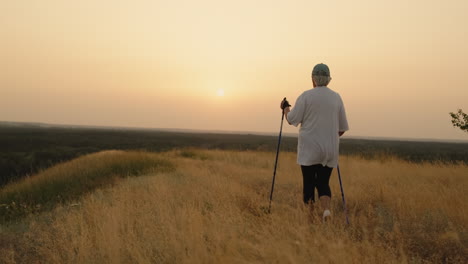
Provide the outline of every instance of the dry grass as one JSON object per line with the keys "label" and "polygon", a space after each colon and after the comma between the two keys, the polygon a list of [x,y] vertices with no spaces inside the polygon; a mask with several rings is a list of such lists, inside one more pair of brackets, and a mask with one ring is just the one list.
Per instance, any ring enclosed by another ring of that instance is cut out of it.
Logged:
{"label": "dry grass", "polygon": [[343,156],[340,163],[351,223],[347,228],[345,224],[336,171],[332,175],[333,209],[334,217],[331,222],[324,223],[301,204],[302,178],[293,153],[281,153],[273,204],[271,215],[266,213],[275,153],[186,150],[161,154],[177,165],[176,171],[126,179],[112,188],[100,189],[82,198],[77,206],[63,205],[50,212],[29,218],[8,227],[0,226],[0,261],[7,263],[464,263],[468,258],[468,214],[466,205],[468,201],[468,166],[411,164],[390,158],[372,161]]}

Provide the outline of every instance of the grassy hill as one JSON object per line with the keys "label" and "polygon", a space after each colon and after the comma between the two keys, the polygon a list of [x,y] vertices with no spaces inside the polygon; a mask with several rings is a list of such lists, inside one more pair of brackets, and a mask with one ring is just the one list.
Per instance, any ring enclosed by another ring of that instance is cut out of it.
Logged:
{"label": "grassy hill", "polygon": [[34,176],[27,179],[9,184],[0,189],[0,223],[7,222],[11,220],[31,213],[40,212],[55,207],[57,204],[69,202],[80,198],[84,194],[89,193],[95,189],[104,187],[115,184],[120,178],[139,175],[152,172],[161,172],[173,170],[174,166],[168,161],[155,154],[138,152],[126,152],[112,150],[86,155],[71,161],[63,163],[48,169]]}
{"label": "grassy hill", "polygon": [[[92,184],[94,191],[83,191],[66,199],[57,200],[50,208],[0,224],[0,263],[328,263],[464,263],[468,257],[468,213],[465,206],[468,202],[468,166],[426,163],[410,163],[388,156],[373,160],[350,156],[341,156],[340,165],[349,211],[350,225],[346,227],[336,172],[331,177],[333,217],[331,222],[321,223],[319,207],[312,214],[301,202],[302,177],[293,153],[281,153],[271,214],[267,213],[268,202],[274,158],[274,152],[250,152],[190,149],[186,150],[175,150],[158,154],[141,152],[105,152],[91,155],[54,167],[30,178],[0,189],[0,198],[11,204],[11,197],[29,202],[32,207],[37,199],[28,194],[40,192],[27,187],[64,181],[70,183],[92,175],[118,175],[110,184]],[[58,187],[56,195],[65,196],[69,191]],[[121,163],[127,164],[115,169],[105,169]],[[120,177],[132,174],[139,177]],[[137,160],[146,160],[142,166]]]}
{"label": "grassy hill", "polygon": [[[7,125],[0,123],[0,186],[20,179],[28,175],[34,174],[60,163],[88,154],[106,150],[140,150],[154,152],[168,151],[173,149],[190,147],[206,149],[276,151],[278,136],[201,133],[188,133],[137,129],[42,126],[26,124]],[[439,162],[468,164],[468,143],[442,142],[420,142],[416,141],[352,139],[345,137],[340,140],[340,154],[358,156],[371,159],[381,155],[389,155],[413,162]],[[282,151],[296,152],[297,147],[297,137],[282,137]]]}

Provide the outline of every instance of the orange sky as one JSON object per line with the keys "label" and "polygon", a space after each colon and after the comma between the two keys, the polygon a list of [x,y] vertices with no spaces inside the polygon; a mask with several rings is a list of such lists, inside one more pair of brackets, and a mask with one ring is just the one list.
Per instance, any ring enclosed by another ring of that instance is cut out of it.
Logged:
{"label": "orange sky", "polygon": [[[329,64],[333,80],[329,87],[340,93],[345,103],[352,136],[370,136],[454,139],[468,139],[467,134],[451,127],[449,112],[461,108],[468,112],[468,1],[382,1],[376,0],[354,1],[221,1],[209,0],[187,1],[110,1],[17,0],[0,2],[0,120],[74,124],[274,132],[278,131],[281,114],[277,104],[285,95],[293,103],[301,92],[311,88],[310,73],[314,65],[321,62]],[[295,132],[297,128],[286,126],[285,132]],[[224,96],[218,96],[218,90],[224,90]]]}

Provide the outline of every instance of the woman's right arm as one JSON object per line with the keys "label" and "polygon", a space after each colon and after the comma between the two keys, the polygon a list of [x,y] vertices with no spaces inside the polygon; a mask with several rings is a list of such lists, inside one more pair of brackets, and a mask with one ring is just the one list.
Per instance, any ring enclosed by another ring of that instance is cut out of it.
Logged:
{"label": "woman's right arm", "polygon": [[291,110],[289,107],[284,109],[286,118],[289,124],[291,125],[298,126],[302,121],[305,110],[305,100],[303,95],[299,96],[293,109]]}

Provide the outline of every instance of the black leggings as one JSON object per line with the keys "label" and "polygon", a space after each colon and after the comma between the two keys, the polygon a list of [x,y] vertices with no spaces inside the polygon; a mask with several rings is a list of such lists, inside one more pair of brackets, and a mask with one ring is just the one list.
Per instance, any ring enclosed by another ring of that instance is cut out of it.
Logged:
{"label": "black leggings", "polygon": [[308,166],[301,166],[303,177],[303,195],[304,203],[309,203],[309,201],[315,202],[315,188],[317,188],[319,197],[323,196],[327,196],[331,197],[331,191],[329,185],[329,181],[333,168],[332,168],[319,164]]}

